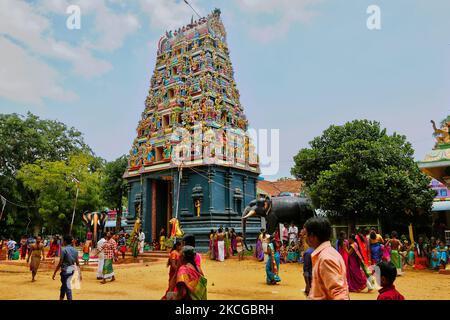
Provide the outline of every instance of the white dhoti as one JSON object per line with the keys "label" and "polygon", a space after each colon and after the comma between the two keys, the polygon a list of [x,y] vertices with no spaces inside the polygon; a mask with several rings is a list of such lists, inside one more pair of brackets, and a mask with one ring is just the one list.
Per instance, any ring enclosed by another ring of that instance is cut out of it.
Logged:
{"label": "white dhoti", "polygon": [[225,255],[224,248],[225,248],[223,239],[222,241],[218,241],[218,261],[224,261]]}
{"label": "white dhoti", "polygon": [[104,261],[104,257],[100,257],[99,255],[98,260],[98,265],[97,274],[97,278],[103,278],[103,269]]}
{"label": "white dhoti", "polygon": [[140,245],[139,251],[141,254],[144,253],[144,248],[145,244],[144,241],[142,241],[141,240]]}

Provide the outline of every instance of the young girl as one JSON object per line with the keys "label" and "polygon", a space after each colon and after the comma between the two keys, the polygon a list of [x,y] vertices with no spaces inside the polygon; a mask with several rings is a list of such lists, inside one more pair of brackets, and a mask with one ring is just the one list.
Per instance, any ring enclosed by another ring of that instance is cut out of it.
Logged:
{"label": "young girl", "polygon": [[292,240],[291,242],[288,249],[286,262],[295,262],[296,260],[296,246],[294,242]]}
{"label": "young girl", "polygon": [[280,254],[280,263],[282,263],[282,264],[286,263],[286,261],[288,250],[286,246],[285,247],[285,243],[282,243],[280,249],[279,256]]}
{"label": "young girl", "polygon": [[85,265],[88,265],[90,256],[90,250],[92,246],[92,244],[91,240],[86,240],[86,243],[85,241],[82,251],[83,249],[83,254],[82,258],[84,262]]}
{"label": "young girl", "polygon": [[440,241],[439,244],[440,245],[436,248],[439,253],[439,268],[444,270],[448,261],[448,247],[446,246],[445,245],[443,241]]}
{"label": "young girl", "polygon": [[409,243],[407,254],[407,256],[406,260],[408,265],[412,267],[413,266],[414,266],[415,259],[414,250],[414,245],[411,243]]}
{"label": "young girl", "polygon": [[126,239],[124,234],[122,234],[118,241],[119,250],[122,255],[122,258],[125,259],[126,249]]}
{"label": "young girl", "polygon": [[236,238],[236,250],[237,250],[239,262],[241,260],[243,260],[244,248],[244,244],[242,234],[243,233],[239,232]]}
{"label": "young girl", "polygon": [[273,237],[270,237],[269,243],[268,244],[267,251],[268,259],[266,263],[266,283],[270,285],[272,285],[276,284],[281,281],[281,280],[278,274],[279,270],[280,258],[280,254],[276,251],[274,242],[275,242]]}

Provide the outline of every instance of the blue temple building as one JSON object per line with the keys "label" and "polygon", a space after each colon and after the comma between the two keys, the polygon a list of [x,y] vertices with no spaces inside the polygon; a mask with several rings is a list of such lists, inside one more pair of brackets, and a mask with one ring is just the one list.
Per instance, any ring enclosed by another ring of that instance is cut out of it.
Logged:
{"label": "blue temple building", "polygon": [[[241,217],[246,204],[256,197],[256,184],[260,171],[255,148],[248,132],[248,122],[243,111],[226,42],[226,32],[220,17],[220,10],[216,9],[206,17],[161,36],[158,46],[156,64],[144,110],[137,129],[137,136],[132,146],[128,168],[124,176],[129,184],[129,213],[126,219],[132,224],[139,217],[148,242],[157,239],[162,228],[169,232],[169,219],[177,217],[184,232],[196,234],[198,248],[205,251],[208,247],[210,230],[220,227],[234,228],[238,233],[241,228]],[[255,239],[261,225],[259,218],[247,222],[247,240]]]}

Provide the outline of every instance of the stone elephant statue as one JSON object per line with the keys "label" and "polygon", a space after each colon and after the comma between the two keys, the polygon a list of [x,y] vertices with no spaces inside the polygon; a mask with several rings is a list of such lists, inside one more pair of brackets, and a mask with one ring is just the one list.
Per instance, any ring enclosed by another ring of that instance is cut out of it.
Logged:
{"label": "stone elephant statue", "polygon": [[280,223],[289,223],[294,222],[300,229],[306,221],[306,220],[315,215],[315,212],[311,206],[310,202],[304,198],[285,196],[287,197],[279,197],[255,199],[247,205],[242,215],[242,227],[244,242],[247,250],[249,250],[245,241],[246,225],[247,219],[253,216],[263,217],[266,219],[267,223],[266,229],[269,234],[273,234]]}
{"label": "stone elephant statue", "polygon": [[86,224],[93,234],[93,241],[94,245],[96,245],[98,238],[99,234],[103,229],[107,220],[108,216],[109,215],[105,212],[85,212],[82,217],[83,220]]}

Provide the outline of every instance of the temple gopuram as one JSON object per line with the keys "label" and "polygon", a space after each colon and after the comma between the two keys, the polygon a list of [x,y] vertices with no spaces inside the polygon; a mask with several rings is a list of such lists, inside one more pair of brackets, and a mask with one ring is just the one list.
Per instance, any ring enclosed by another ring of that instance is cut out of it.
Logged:
{"label": "temple gopuram", "polygon": [[[240,229],[242,213],[247,203],[256,198],[256,184],[260,171],[255,148],[247,131],[248,123],[241,104],[227,45],[225,29],[220,17],[220,9],[215,9],[211,14],[176,30],[167,32],[159,41],[155,69],[151,80],[149,93],[145,103],[145,108],[137,128],[137,136],[132,145],[128,169],[124,175],[129,187],[129,214],[126,219],[132,223],[139,218],[148,241],[158,240],[162,227],[169,233],[169,221],[174,217],[178,218],[183,232],[195,234],[197,241],[196,246],[202,250],[209,248],[209,230],[224,227]],[[247,227],[248,240],[254,239],[261,226],[260,219],[254,218]]]}

